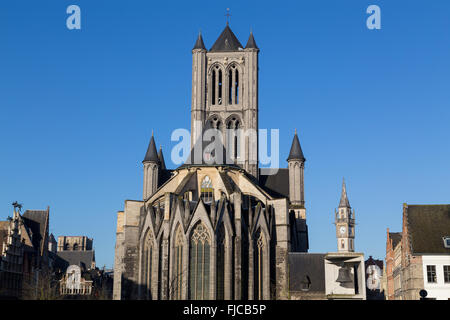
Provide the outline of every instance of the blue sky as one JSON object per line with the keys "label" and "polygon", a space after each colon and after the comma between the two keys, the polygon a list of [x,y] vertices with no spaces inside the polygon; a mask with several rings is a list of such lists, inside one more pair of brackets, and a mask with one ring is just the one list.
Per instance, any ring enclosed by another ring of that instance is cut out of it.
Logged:
{"label": "blue sky", "polygon": [[[171,131],[177,128],[190,128],[191,50],[200,29],[209,49],[225,26],[225,9],[231,8],[231,28],[245,46],[251,28],[260,49],[259,123],[261,128],[280,128],[280,159],[287,158],[295,127],[298,131],[306,159],[305,190],[311,252],[324,252],[336,250],[333,212],[339,201],[342,176],[346,178],[350,204],[356,209],[356,249],[378,258],[384,257],[386,229],[401,231],[402,203],[421,204],[450,203],[449,141],[450,97],[450,1],[260,1],[109,1],[61,0],[21,1],[2,1],[0,8],[0,218],[4,220],[12,211],[11,203],[17,199],[27,209],[51,208],[50,229],[55,235],[86,235],[93,238],[98,266],[112,267],[114,258],[116,212],[123,209],[124,199],[140,199],[142,195],[142,161],[153,128],[157,144],[163,144],[167,163],[170,168]],[[66,25],[66,8],[73,3],[81,7],[82,30],[67,30]],[[372,3],[381,7],[381,30],[367,30],[365,10]]]}

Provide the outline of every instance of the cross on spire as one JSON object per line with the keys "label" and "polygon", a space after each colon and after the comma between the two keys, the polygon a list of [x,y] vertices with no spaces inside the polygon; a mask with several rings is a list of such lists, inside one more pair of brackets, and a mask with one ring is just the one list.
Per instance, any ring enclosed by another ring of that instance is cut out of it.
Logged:
{"label": "cross on spire", "polygon": [[230,9],[228,7],[227,9],[227,13],[224,15],[227,17],[227,21],[226,24],[229,25],[229,19],[231,15],[230,13]]}

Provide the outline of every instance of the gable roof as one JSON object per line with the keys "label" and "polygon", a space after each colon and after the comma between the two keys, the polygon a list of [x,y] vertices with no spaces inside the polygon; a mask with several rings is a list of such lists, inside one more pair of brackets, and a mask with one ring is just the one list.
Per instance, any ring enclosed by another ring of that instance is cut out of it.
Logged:
{"label": "gable roof", "polygon": [[25,226],[31,231],[31,238],[34,248],[38,250],[39,254],[43,254],[45,242],[47,234],[48,226],[49,210],[26,210],[22,216],[23,221]]}
{"label": "gable roof", "polygon": [[65,261],[61,267],[64,271],[69,265],[75,265],[80,266],[86,269],[91,269],[92,262],[95,262],[95,254],[94,250],[89,250],[85,251],[58,251],[56,255]]}
{"label": "gable roof", "polygon": [[450,204],[445,205],[408,205],[406,211],[407,226],[411,244],[411,249],[413,254],[450,254],[450,248],[444,248],[443,236],[450,236]]}
{"label": "gable roof", "polygon": [[227,24],[225,28],[219,37],[209,51],[212,52],[222,52],[239,51],[243,49],[243,47],[237,38],[232,31],[228,24]]}

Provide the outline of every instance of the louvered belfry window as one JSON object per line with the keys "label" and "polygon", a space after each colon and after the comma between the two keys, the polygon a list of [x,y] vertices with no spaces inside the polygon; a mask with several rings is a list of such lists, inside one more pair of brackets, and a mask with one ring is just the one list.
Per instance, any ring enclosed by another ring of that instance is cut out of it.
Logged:
{"label": "louvered belfry window", "polygon": [[189,299],[196,300],[210,299],[210,249],[211,239],[207,230],[203,223],[197,224],[192,233],[190,240],[190,260]]}

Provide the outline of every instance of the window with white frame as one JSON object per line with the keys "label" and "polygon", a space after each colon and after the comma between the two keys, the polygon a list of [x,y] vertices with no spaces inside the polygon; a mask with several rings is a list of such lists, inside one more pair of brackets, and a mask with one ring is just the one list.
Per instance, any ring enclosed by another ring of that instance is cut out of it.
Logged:
{"label": "window with white frame", "polygon": [[437,282],[436,275],[436,266],[434,265],[427,265],[427,279],[428,283],[435,283]]}

